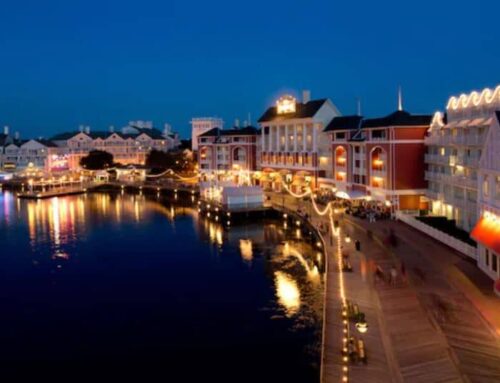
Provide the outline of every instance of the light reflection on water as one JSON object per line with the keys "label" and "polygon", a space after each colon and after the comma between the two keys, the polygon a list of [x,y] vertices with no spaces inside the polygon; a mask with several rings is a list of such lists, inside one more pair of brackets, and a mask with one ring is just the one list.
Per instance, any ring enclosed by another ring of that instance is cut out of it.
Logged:
{"label": "light reflection on water", "polygon": [[[149,198],[143,195],[115,194],[92,194],[42,200],[18,200],[11,193],[5,192],[0,195],[0,229],[21,239],[23,229],[29,241],[29,255],[33,260],[31,267],[37,267],[40,262],[46,262],[46,255],[58,273],[71,273],[66,266],[74,264],[71,276],[78,275],[78,258],[91,257],[81,248],[87,241],[101,231],[116,236],[115,251],[127,252],[127,244],[133,240],[136,232],[141,234],[144,252],[163,251],[168,255],[173,248],[183,258],[182,251],[187,244],[177,242],[176,231],[181,219],[190,222],[193,233],[200,243],[199,256],[206,256],[203,246],[208,247],[213,257],[210,264],[203,263],[207,273],[220,272],[220,279],[226,278],[228,272],[234,275],[233,283],[248,283],[244,286],[227,285],[223,288],[228,291],[241,289],[257,295],[255,317],[264,314],[267,319],[280,325],[290,333],[309,334],[303,346],[304,355],[297,357],[319,362],[320,335],[323,303],[323,256],[303,240],[296,227],[288,228],[280,223],[272,221],[234,225],[228,230],[216,222],[199,218],[196,205],[183,206]],[[209,286],[217,281],[204,280],[203,271],[193,264],[193,270],[203,291],[192,294],[221,294],[220,290],[211,290]],[[164,244],[158,246],[161,238],[148,236],[148,228],[153,231],[158,219],[169,224],[173,232],[165,233]],[[111,259],[109,254],[92,254],[100,259]],[[174,277],[190,279],[191,275],[180,272]],[[130,268],[144,269],[144,264],[132,264]],[[312,375],[317,375],[319,366],[315,364]],[[157,243],[158,248],[149,247],[149,241]],[[234,306],[235,313],[244,309]],[[134,262],[141,255],[134,253]],[[96,262],[95,267],[105,267]],[[237,313],[233,321],[239,321]],[[182,230],[187,230],[185,224]]]}

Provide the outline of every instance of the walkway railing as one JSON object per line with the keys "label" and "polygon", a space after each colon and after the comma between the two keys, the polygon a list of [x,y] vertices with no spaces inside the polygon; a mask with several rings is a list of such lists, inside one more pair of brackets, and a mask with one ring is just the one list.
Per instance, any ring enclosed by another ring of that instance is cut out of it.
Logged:
{"label": "walkway railing", "polygon": [[403,213],[397,212],[396,217],[401,221],[416,229],[441,242],[457,251],[462,253],[475,260],[477,260],[477,250],[476,248],[465,243],[452,236],[449,235],[424,223],[409,215]]}

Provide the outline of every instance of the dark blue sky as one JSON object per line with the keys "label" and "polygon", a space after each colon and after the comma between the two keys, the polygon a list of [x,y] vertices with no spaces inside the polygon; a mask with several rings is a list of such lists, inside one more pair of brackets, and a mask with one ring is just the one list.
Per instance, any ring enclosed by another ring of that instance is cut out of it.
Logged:
{"label": "dark blue sky", "polygon": [[302,88],[311,89],[313,98],[330,97],[343,114],[355,113],[356,97],[361,97],[364,114],[370,116],[386,114],[395,109],[398,83],[403,87],[405,109],[417,113],[429,113],[442,108],[450,95],[500,83],[500,32],[497,21],[500,13],[500,2],[493,0],[466,1],[462,0],[302,1],[151,1],[105,0],[39,1],[1,1],[0,24],[0,124],[21,132],[22,136],[48,136],[58,131],[76,129],[79,124],[88,124],[94,129],[105,129],[110,125],[120,126],[133,119],[153,120],[158,125],[166,121],[184,135],[188,135],[189,121],[192,116],[218,115],[231,125],[235,118],[244,120],[250,111],[254,120],[284,90],[299,93]]}

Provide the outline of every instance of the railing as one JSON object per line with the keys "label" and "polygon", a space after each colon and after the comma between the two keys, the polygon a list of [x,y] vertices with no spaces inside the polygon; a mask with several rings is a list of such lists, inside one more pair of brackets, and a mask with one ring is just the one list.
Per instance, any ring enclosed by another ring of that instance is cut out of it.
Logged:
{"label": "railing", "polygon": [[441,196],[442,197],[440,192],[429,189],[427,189],[426,192],[426,196],[431,199],[434,200],[441,200]]}
{"label": "railing", "polygon": [[425,171],[425,180],[430,181],[440,181],[443,174],[430,171]]}
{"label": "railing", "polygon": [[425,162],[430,163],[446,164],[449,163],[449,157],[435,154],[425,154]]}
{"label": "railing", "polygon": [[455,250],[460,252],[477,261],[477,249],[474,247],[453,237],[418,220],[412,216],[398,212],[397,211],[396,217],[403,222],[452,248]]}
{"label": "railing", "polygon": [[385,178],[387,176],[387,172],[384,170],[380,170],[372,169],[371,172],[372,177]]}

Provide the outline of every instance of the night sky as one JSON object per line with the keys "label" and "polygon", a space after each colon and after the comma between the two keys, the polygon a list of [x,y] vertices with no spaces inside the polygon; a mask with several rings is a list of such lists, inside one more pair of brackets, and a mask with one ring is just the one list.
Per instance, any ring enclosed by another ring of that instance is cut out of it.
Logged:
{"label": "night sky", "polygon": [[8,125],[23,136],[48,136],[61,130],[76,130],[79,124],[90,125],[93,130],[106,129],[110,124],[120,128],[130,120],[152,120],[159,126],[167,121],[184,136],[189,133],[189,121],[193,116],[219,115],[231,126],[235,118],[245,120],[250,111],[253,121],[284,91],[299,94],[302,88],[310,89],[314,98],[330,97],[344,115],[356,112],[356,98],[361,97],[364,114],[368,116],[384,115],[396,109],[398,84],[403,88],[405,109],[415,113],[430,113],[443,108],[450,95],[500,84],[500,30],[498,26],[500,2],[494,0],[344,1],[336,0],[314,1],[208,1],[46,0],[11,1],[0,0],[0,125]]}

